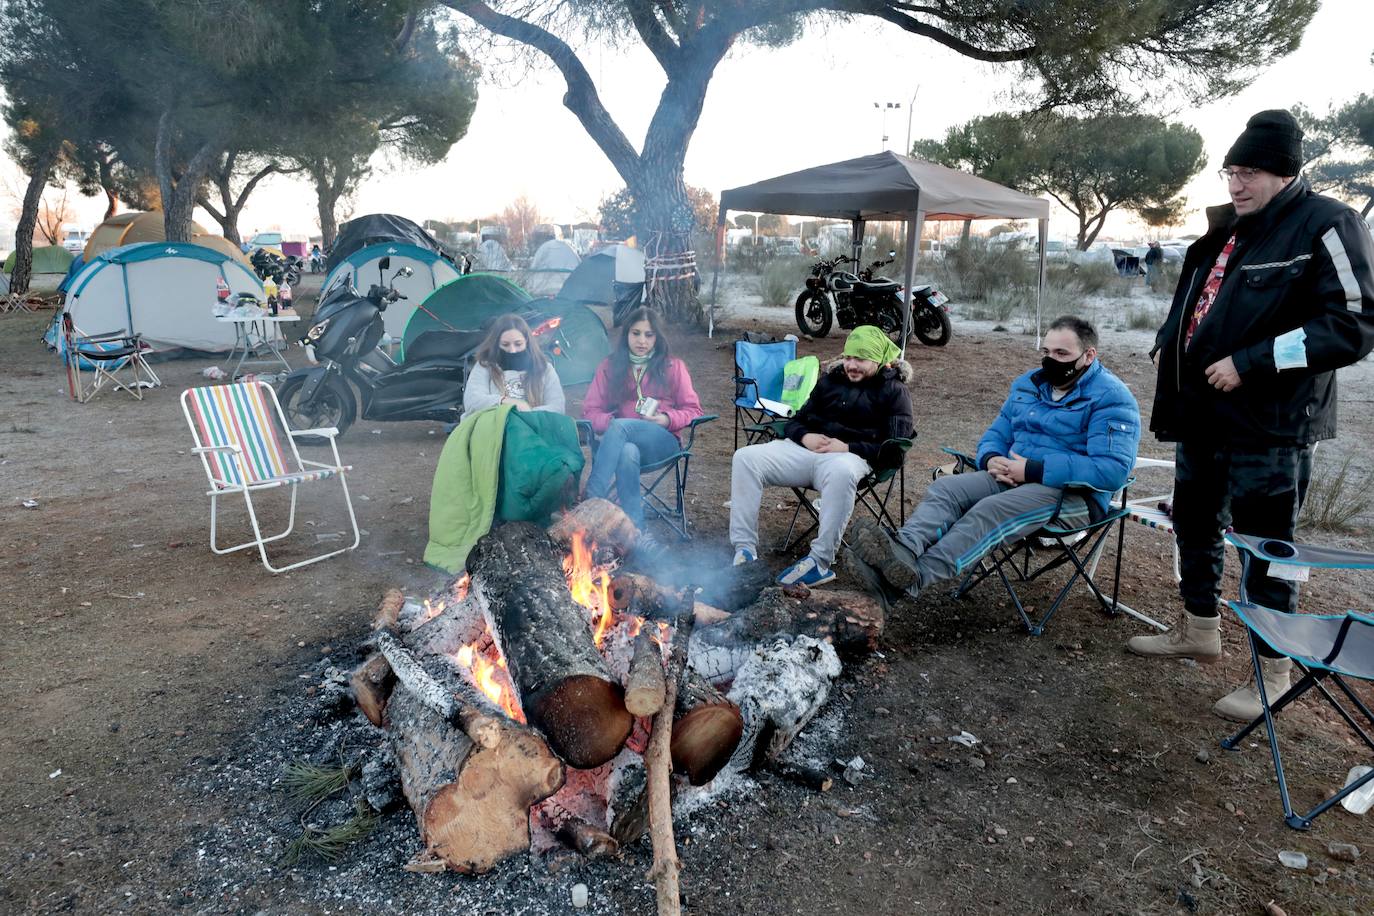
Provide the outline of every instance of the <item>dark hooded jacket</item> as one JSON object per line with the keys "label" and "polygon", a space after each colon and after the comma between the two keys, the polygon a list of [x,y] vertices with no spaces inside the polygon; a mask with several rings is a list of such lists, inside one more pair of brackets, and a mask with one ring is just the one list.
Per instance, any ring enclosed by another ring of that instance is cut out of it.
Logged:
{"label": "dark hooded jacket", "polygon": [[[1374,242],[1359,215],[1346,204],[1314,193],[1300,175],[1256,213],[1239,219],[1231,205],[1208,208],[1209,232],[1188,248],[1168,318],[1158,332],[1152,355],[1158,354],[1158,380],[1150,426],[1160,440],[1218,442],[1248,449],[1303,445],[1336,435],[1336,369],[1352,364],[1374,350]],[[1206,276],[1233,231],[1237,238],[1216,299],[1185,350],[1186,329]],[[1229,355],[1243,382],[1233,391],[1223,393],[1207,383],[1205,368]]]}
{"label": "dark hooded jacket", "polygon": [[913,371],[905,360],[881,369],[874,375],[857,384],[849,381],[841,359],[829,365],[803,406],[785,426],[785,436],[800,445],[805,434],[819,433],[845,442],[851,451],[877,469],[883,462],[878,459],[881,444],[888,439],[914,437],[914,427],[912,406],[907,384]]}

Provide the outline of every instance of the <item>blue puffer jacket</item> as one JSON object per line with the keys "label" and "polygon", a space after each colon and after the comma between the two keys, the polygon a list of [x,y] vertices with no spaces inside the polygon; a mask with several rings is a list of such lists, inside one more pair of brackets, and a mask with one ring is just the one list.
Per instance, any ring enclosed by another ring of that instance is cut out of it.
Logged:
{"label": "blue puffer jacket", "polygon": [[1105,513],[1110,493],[1125,485],[1135,462],[1140,435],[1140,418],[1137,402],[1126,386],[1096,360],[1068,393],[1057,402],[1051,396],[1053,388],[1043,380],[1040,368],[1016,378],[998,416],[979,443],[976,463],[984,470],[992,457],[1017,455],[1027,459],[1026,480],[1054,487],[1083,483],[1104,492],[1094,493],[1095,518]]}

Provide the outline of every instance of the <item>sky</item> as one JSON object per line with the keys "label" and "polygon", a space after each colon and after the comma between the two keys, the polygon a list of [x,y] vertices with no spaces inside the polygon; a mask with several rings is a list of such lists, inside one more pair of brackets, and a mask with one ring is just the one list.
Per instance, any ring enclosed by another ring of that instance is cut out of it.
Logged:
{"label": "sky", "polygon": [[[970,61],[887,23],[863,17],[856,22],[811,33],[783,50],[739,48],[718,67],[686,160],[686,181],[715,192],[791,171],[890,149],[902,153],[910,139],[941,138],[949,126],[1007,107],[1016,72]],[[561,100],[564,83],[550,66],[513,78],[497,67],[483,77],[478,104],[468,132],[443,163],[429,168],[380,169],[358,192],[353,213],[392,212],[414,219],[473,219],[495,213],[524,194],[553,222],[595,219],[598,202],[624,184]],[[1192,211],[1179,233],[1202,230],[1202,207],[1226,201],[1225,185],[1215,176],[1226,150],[1254,111],[1301,103],[1318,112],[1374,88],[1372,12],[1369,0],[1325,0],[1296,52],[1272,66],[1239,95],[1195,108],[1153,107],[1153,112],[1191,125],[1203,135],[1208,164],[1185,190]],[[605,106],[638,147],[663,87],[662,72],[643,48],[613,49],[593,45],[583,49],[582,58],[600,89]],[[260,184],[239,222],[242,235],[273,228],[300,235],[318,233],[313,191],[301,181],[275,177]],[[1147,230],[1131,216],[1111,217],[1103,237],[1141,238]],[[1052,236],[1063,239],[1076,231],[1076,220],[1056,204],[1052,207]],[[104,210],[101,200],[79,199],[81,225],[94,225]],[[1149,92],[1161,107],[1183,101],[1163,85]],[[13,165],[6,162],[7,184],[14,186]],[[208,214],[198,213],[198,222],[215,227]]]}

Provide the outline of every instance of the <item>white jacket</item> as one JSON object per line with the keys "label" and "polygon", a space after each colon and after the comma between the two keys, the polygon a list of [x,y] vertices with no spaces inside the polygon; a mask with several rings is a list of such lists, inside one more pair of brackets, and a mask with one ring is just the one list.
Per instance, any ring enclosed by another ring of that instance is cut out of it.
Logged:
{"label": "white jacket", "polygon": [[[521,370],[506,370],[500,380],[494,378],[492,372],[485,366],[477,363],[467,378],[464,390],[464,415],[470,414],[499,404],[502,398],[508,395],[526,399],[525,372]],[[548,364],[545,372],[541,404],[533,409],[565,413],[566,402],[560,379],[554,367]]]}

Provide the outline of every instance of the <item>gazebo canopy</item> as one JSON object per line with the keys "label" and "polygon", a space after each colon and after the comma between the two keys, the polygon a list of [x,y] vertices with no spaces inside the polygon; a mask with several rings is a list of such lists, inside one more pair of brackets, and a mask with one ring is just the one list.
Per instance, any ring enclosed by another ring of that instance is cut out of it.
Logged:
{"label": "gazebo canopy", "polygon": [[721,192],[720,201],[721,216],[728,210],[751,211],[869,221],[906,220],[919,210],[926,220],[1048,219],[1050,202],[1018,192],[984,179],[940,165],[887,152],[876,154],[807,169]]}

